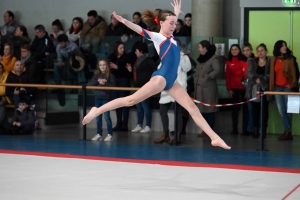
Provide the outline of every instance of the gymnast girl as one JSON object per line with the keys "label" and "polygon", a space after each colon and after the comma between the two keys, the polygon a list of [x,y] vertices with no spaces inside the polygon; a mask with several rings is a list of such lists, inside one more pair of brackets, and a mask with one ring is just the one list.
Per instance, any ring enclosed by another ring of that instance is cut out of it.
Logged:
{"label": "gymnast girl", "polygon": [[153,12],[148,10],[143,10],[143,19],[149,24],[157,22],[156,23],[160,29],[159,33],[150,31],[143,29],[138,25],[127,20],[113,12],[114,17],[119,21],[134,31],[152,41],[161,59],[161,67],[153,73],[151,80],[133,94],[129,96],[113,100],[98,108],[94,107],[89,112],[84,118],[82,122],[83,126],[88,123],[99,115],[114,109],[126,106],[132,106],[162,91],[164,91],[172,97],[183,107],[187,110],[197,125],[210,137],[212,146],[218,146],[225,149],[231,149],[210,127],[205,120],[198,109],[185,90],[176,80],[177,76],[177,70],[180,60],[180,47],[173,38],[172,34],[176,27],[177,17],[181,12],[181,0],[174,0],[170,3],[174,7],[174,12],[168,11],[162,11],[156,20]]}

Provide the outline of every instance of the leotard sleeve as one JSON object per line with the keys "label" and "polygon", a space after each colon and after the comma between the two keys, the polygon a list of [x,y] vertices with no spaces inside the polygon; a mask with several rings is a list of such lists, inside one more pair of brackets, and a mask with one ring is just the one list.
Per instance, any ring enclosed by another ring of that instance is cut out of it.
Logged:
{"label": "leotard sleeve", "polygon": [[144,29],[141,30],[143,31],[139,34],[149,40],[153,41],[155,47],[159,55],[160,49],[159,47],[162,42],[166,40],[166,37],[161,34],[156,32],[152,32]]}

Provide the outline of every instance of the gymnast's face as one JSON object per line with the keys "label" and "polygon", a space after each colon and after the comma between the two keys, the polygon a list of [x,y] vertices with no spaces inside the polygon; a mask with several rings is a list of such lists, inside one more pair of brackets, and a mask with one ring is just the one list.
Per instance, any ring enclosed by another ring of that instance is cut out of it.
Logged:
{"label": "gymnast's face", "polygon": [[161,29],[161,33],[164,35],[172,35],[176,27],[177,17],[175,16],[167,16],[165,21],[160,21]]}

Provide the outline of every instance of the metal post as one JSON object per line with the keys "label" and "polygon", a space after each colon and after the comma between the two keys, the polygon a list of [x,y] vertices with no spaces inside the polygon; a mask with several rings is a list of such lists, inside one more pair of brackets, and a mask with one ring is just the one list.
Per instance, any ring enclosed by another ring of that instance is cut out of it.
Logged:
{"label": "metal post", "polygon": [[[83,96],[83,117],[86,116],[86,108],[87,110],[86,102],[87,104],[86,99],[87,96],[86,91],[86,85],[84,85],[82,86]],[[86,140],[86,125],[83,125],[83,140]]]}
{"label": "metal post", "polygon": [[[260,98],[260,118],[261,116],[260,120],[261,126],[260,143],[260,149],[258,150],[263,151],[269,151],[265,149],[264,148],[264,139],[263,130],[265,130],[264,127],[264,123],[263,123],[265,119],[264,120],[264,115],[263,108],[264,110],[263,106],[264,106],[263,102],[264,104],[263,100],[264,102],[263,94]],[[260,94],[262,94],[261,92]]]}
{"label": "metal post", "polygon": [[175,122],[174,131],[174,144],[177,145],[178,139],[177,141],[178,127],[178,114],[177,103],[175,100],[174,105],[174,124]]}

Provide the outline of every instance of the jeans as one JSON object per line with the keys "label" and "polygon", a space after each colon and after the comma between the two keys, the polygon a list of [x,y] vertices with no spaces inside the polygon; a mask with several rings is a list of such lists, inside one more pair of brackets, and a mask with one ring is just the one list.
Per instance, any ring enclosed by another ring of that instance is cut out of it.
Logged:
{"label": "jeans", "polygon": [[252,102],[250,102],[247,104],[248,108],[248,118],[247,131],[249,132],[253,132],[253,106]]}
{"label": "jeans", "polygon": [[[284,131],[291,131],[292,118],[292,114],[291,113],[287,113],[287,109],[288,97],[287,95],[275,95],[275,98],[279,113],[281,117],[282,122],[284,127]],[[290,92],[293,90],[290,88],[286,88],[275,86],[275,91],[282,92]]]}
{"label": "jeans", "polygon": [[[117,124],[124,124],[122,125],[127,127],[128,123],[129,113],[129,108],[127,107],[116,108],[117,122]],[[130,87],[130,82],[128,78],[121,78],[119,79],[115,79],[116,85],[118,87]],[[112,93],[112,99],[115,99],[128,96],[129,95],[129,91],[116,91],[115,89]]]}
{"label": "jeans", "polygon": [[[160,114],[164,132],[168,132],[169,130],[169,124],[168,111],[171,105],[175,103],[170,102],[172,103],[160,104]],[[177,129],[179,132],[182,131],[182,106],[178,104],[177,103],[177,108],[178,112],[177,119],[178,120]]]}
{"label": "jeans", "polygon": [[[108,134],[112,135],[112,122],[110,116],[110,112],[108,111],[104,113],[104,117],[106,121],[107,125],[107,128]],[[97,125],[97,133],[102,136],[102,114],[96,117]],[[95,106],[98,108],[103,105],[109,102],[109,100],[107,99],[103,99],[95,98]]]}
{"label": "jeans", "polygon": [[211,113],[201,113],[204,118],[212,129],[213,129],[215,120],[215,113],[213,112]]}
{"label": "jeans", "polygon": [[150,107],[150,98],[148,98],[141,102],[137,104],[136,103],[137,110],[138,124],[142,126],[143,124],[144,115],[145,113],[146,121],[146,126],[147,126],[151,127],[152,117],[152,113]]}

